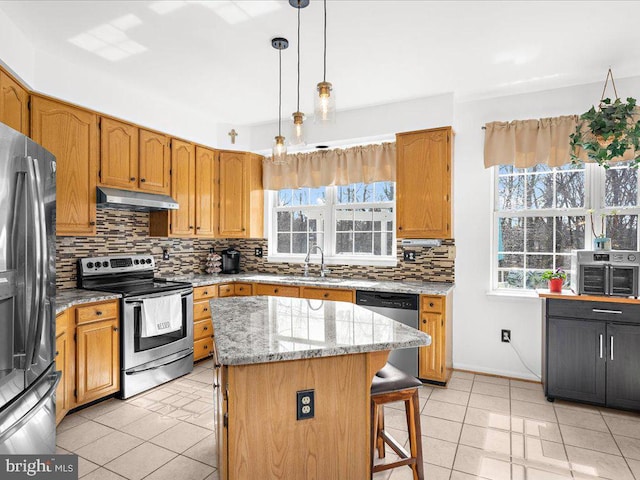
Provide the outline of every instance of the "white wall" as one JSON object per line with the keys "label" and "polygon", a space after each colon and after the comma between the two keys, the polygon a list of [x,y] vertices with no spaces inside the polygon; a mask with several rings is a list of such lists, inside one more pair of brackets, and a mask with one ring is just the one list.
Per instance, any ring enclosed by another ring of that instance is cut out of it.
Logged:
{"label": "white wall", "polygon": [[[592,84],[528,94],[456,103],[454,127],[456,131],[454,169],[455,236],[457,249],[456,266],[456,287],[454,295],[454,367],[459,368],[524,378],[535,378],[520,362],[509,345],[500,341],[500,329],[511,329],[513,343],[529,366],[539,375],[541,368],[541,300],[534,298],[510,298],[486,295],[490,288],[489,270],[491,265],[491,229],[492,225],[491,172],[483,167],[484,132],[480,129],[486,122],[547,117],[582,113],[599,100],[602,89],[602,83]],[[640,77],[617,80],[618,91],[623,97],[640,95]]]}
{"label": "white wall", "polygon": [[14,25],[6,14],[0,10],[0,63],[7,68],[21,80],[29,86],[33,85],[35,67],[35,50],[30,40]]}
{"label": "white wall", "polygon": [[[439,95],[396,103],[342,111],[337,112],[337,123],[326,126],[314,124],[311,117],[305,123],[307,145],[328,144],[332,146],[348,143],[355,139],[387,138],[395,140],[394,133],[450,125],[453,121],[453,94]],[[262,153],[266,153],[270,151],[274,137],[277,133],[277,122],[251,126],[251,150]],[[290,119],[287,115],[283,120],[282,128],[284,137],[289,136]],[[290,148],[290,152],[295,150]]]}
{"label": "white wall", "polygon": [[171,99],[157,96],[153,91],[136,88],[123,82],[115,76],[105,76],[94,71],[76,64],[67,62],[42,50],[37,50],[35,58],[35,80],[33,86],[34,90],[78,105],[104,113],[179,137],[211,146],[217,146],[217,124],[209,119],[207,115],[188,105],[179,104]]}

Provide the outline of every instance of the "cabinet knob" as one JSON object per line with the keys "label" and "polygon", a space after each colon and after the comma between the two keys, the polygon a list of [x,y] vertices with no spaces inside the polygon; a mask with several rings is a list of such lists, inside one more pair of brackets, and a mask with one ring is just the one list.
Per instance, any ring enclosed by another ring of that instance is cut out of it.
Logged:
{"label": "cabinet knob", "polygon": [[403,229],[401,225],[400,227],[399,225],[398,230],[402,230]]}
{"label": "cabinet knob", "polygon": [[329,297],[329,293],[324,293],[324,298],[328,298]]}
{"label": "cabinet knob", "polygon": [[196,229],[199,230],[202,228],[199,226],[197,226]]}
{"label": "cabinet knob", "polygon": [[208,295],[208,291],[204,291],[204,295]]}
{"label": "cabinet knob", "polygon": [[425,325],[427,322],[424,318],[422,321]]}
{"label": "cabinet knob", "polygon": [[135,181],[136,179],[136,177],[132,177],[131,176],[130,181]]}
{"label": "cabinet knob", "polygon": [[206,326],[202,329],[205,331],[209,330],[208,329],[208,327]]}
{"label": "cabinet knob", "polygon": [[56,351],[55,354],[55,356],[58,356],[59,355],[59,351]]}
{"label": "cabinet knob", "polygon": [[100,316],[104,313],[101,311],[96,311],[96,315],[98,316]]}
{"label": "cabinet knob", "polygon": [[204,345],[204,348],[205,350],[208,349],[208,345]]}
{"label": "cabinet knob", "polygon": [[434,307],[434,303],[432,302],[430,302],[429,305],[430,307]]}
{"label": "cabinet knob", "polygon": [[195,228],[193,226],[189,226],[190,231],[191,230]]}
{"label": "cabinet knob", "polygon": [[89,224],[90,226],[94,226],[96,225],[95,221],[90,221]]}
{"label": "cabinet knob", "polygon": [[275,290],[274,288],[274,293],[278,293],[279,289],[277,287]]}
{"label": "cabinet knob", "polygon": [[142,183],[146,182],[146,179],[145,178],[141,178],[140,180]]}
{"label": "cabinet knob", "polygon": [[204,308],[203,311],[207,312],[208,310],[208,308]]}
{"label": "cabinet knob", "polygon": [[243,227],[242,230],[243,231],[247,230]]}
{"label": "cabinet knob", "polygon": [[118,331],[118,327],[113,327],[113,331],[116,332]]}

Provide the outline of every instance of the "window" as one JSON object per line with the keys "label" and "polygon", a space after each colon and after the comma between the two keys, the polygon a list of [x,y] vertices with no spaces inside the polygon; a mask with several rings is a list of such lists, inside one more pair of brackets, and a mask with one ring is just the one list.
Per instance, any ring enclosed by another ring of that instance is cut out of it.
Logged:
{"label": "window", "polygon": [[594,236],[589,211],[593,209],[593,228],[597,234],[603,233],[612,238],[613,249],[636,250],[638,245],[638,218],[640,203],[638,199],[638,171],[629,167],[629,163],[620,163],[607,170],[593,164],[583,165],[567,165],[555,168],[544,165],[523,169],[506,166],[495,167],[493,289],[533,289],[547,286],[540,278],[542,271],[561,267],[570,274],[570,254],[573,249],[591,248]]}
{"label": "window", "polygon": [[316,243],[325,251],[325,262],[331,263],[380,264],[395,264],[396,258],[395,233],[395,184],[391,182],[377,182],[369,184],[359,183],[343,186],[312,188],[286,189],[271,193],[271,223],[269,238],[269,259],[277,261],[302,261],[310,247]]}

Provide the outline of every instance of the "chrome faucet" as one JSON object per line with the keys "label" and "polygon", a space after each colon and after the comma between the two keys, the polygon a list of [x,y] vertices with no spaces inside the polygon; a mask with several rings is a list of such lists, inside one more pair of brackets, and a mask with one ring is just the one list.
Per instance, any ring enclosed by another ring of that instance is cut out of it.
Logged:
{"label": "chrome faucet", "polygon": [[321,258],[320,277],[325,277],[328,272],[329,274],[331,270],[325,269],[324,260],[324,253],[321,247],[314,243],[308,250],[307,254],[304,261],[304,275],[305,277],[309,276],[309,268],[310,256],[313,250],[320,250]]}

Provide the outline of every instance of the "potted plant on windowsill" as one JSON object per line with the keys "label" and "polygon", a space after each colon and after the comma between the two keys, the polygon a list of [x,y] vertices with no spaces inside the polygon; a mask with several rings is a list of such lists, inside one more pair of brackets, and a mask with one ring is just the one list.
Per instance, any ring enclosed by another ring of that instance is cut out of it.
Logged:
{"label": "potted plant on windowsill", "polygon": [[554,270],[548,270],[543,273],[541,278],[548,281],[548,288],[551,293],[561,293],[563,285],[567,277],[566,272],[561,268],[557,268]]}

